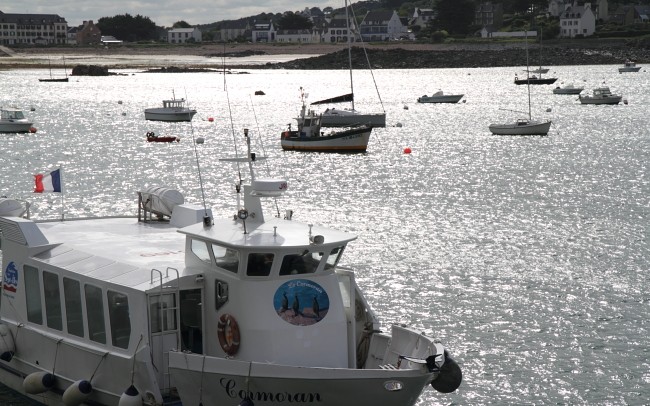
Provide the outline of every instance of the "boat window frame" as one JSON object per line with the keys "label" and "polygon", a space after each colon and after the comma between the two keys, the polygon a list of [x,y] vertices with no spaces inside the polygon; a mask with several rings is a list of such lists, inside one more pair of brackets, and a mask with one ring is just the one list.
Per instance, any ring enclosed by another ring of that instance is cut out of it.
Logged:
{"label": "boat window frame", "polygon": [[30,323],[41,325],[43,325],[43,301],[41,295],[41,284],[39,268],[29,265],[24,264],[23,267],[23,272],[25,280],[25,308],[27,319]]}
{"label": "boat window frame", "polygon": [[[206,241],[199,239],[191,238],[190,245],[190,249],[193,255],[203,263],[206,264],[212,264],[211,248]],[[200,242],[205,250],[204,252],[197,252],[199,247]],[[200,254],[206,254],[207,258],[198,255]]]}
{"label": "boat window frame", "polygon": [[53,272],[42,270],[43,286],[43,293],[45,313],[46,327],[59,331],[63,331],[63,316],[61,296],[61,291],[59,283],[59,275]]}
{"label": "boat window frame", "polygon": [[[83,308],[83,299],[81,289],[81,282],[77,279],[66,277],[62,277],[64,302],[63,303],[65,307],[66,329],[67,333],[75,336],[85,338],[85,316]],[[80,323],[79,327],[74,325],[75,322]]]}
{"label": "boat window frame", "polygon": [[[106,317],[104,309],[104,295],[101,287],[88,283],[84,283],[84,301],[87,313],[86,314],[86,318],[88,329],[88,338],[92,341],[101,344],[106,345],[108,341],[107,340]],[[92,299],[92,303],[88,301]]]}
{"label": "boat window frame", "polygon": [[[262,277],[268,278],[272,273],[276,260],[276,253],[268,251],[264,252],[253,251],[247,253],[246,260],[246,276],[255,278]],[[270,261],[268,260],[270,255]]]}
{"label": "boat window frame", "polygon": [[[114,347],[128,350],[132,331],[129,308],[128,295],[124,293],[108,289],[106,292],[106,298],[108,306],[109,326],[111,337],[111,345]],[[126,342],[122,341],[126,338]],[[122,299],[125,301],[120,301]]]}
{"label": "boat window frame", "polygon": [[[219,268],[237,274],[239,271],[239,267],[241,263],[241,258],[240,251],[236,249],[222,245],[217,244],[213,242],[211,243],[209,248],[213,257],[214,261],[214,265]],[[231,258],[233,253],[235,258],[236,258],[236,262],[232,263],[232,261],[221,261],[221,259],[226,258]],[[218,251],[214,249],[224,250],[224,255],[217,255]]]}

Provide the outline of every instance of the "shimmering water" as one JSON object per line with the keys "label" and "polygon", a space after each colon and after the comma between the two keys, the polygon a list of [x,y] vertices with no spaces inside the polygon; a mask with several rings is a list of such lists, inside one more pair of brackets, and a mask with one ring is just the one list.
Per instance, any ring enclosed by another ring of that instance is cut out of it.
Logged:
{"label": "shimmering water", "polygon": [[[649,296],[650,166],[650,72],[618,74],[616,66],[564,66],[551,71],[562,82],[585,86],[586,92],[605,83],[629,102],[616,106],[582,106],[575,96],[552,95],[552,86],[532,86],[533,117],[554,119],[552,130],[548,137],[499,137],[490,135],[487,125],[519,116],[509,110],[527,110],[526,87],[513,85],[515,69],[380,70],[374,72],[390,127],[374,130],[367,154],[339,155],[281,152],[278,135],[299,111],[301,85],[314,100],[346,92],[350,76],[344,71],[256,71],[227,75],[227,93],[220,73],[152,74],[124,71],[125,76],[72,78],[70,84],[38,83],[43,71],[1,71],[0,102],[24,107],[39,132],[33,135],[0,135],[1,193],[32,201],[34,218],[57,218],[62,204],[56,195],[32,195],[32,174],[63,164],[66,217],[136,213],[136,191],[152,184],[178,188],[192,204],[201,199],[191,135],[206,138],[198,153],[208,203],[218,215],[231,215],[234,209],[230,189],[237,176],[234,168],[217,159],[233,155],[233,130],[239,142],[244,126],[263,142],[256,147],[271,175],[288,177],[291,191],[280,202],[280,209],[293,208],[297,220],[320,223],[360,235],[346,252],[345,264],[357,269],[357,278],[383,323],[410,323],[445,342],[463,369],[465,381],[456,393],[442,396],[427,388],[418,405],[533,404],[650,404]],[[144,121],[143,108],[157,106],[174,91],[199,111],[193,123],[164,124]],[[354,75],[358,110],[381,110],[369,74]],[[416,97],[438,91],[466,94],[466,103],[451,105],[417,105]],[[149,144],[144,140],[147,131],[184,137],[179,144]],[[0,391],[0,402],[26,403]],[[255,90],[264,90],[266,96],[253,96]]]}

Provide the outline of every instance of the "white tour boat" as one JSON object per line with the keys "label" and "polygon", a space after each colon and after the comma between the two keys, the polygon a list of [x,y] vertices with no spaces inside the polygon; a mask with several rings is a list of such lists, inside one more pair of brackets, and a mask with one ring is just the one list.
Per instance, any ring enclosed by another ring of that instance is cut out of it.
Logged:
{"label": "white tour boat", "polygon": [[417,330],[396,324],[384,332],[355,280],[355,272],[340,265],[346,246],[357,236],[315,225],[292,221],[292,211],[266,221],[261,198],[276,198],[288,189],[286,180],[256,178],[248,134],[244,129],[247,156],[230,160],[249,166],[248,180],[234,185],[237,204],[228,218],[213,221],[209,208],[184,203],[184,197],[173,189],[149,188],[138,193],[138,218],[117,217],[36,222],[16,215],[13,208],[0,216],[3,281],[0,311],[0,382],[42,404],[72,406],[236,405],[261,406],[300,404],[337,406],[413,405],[428,384],[444,394],[458,389],[463,373],[443,345]]}
{"label": "white tour boat", "polygon": [[197,111],[193,109],[186,107],[186,102],[184,98],[176,99],[175,96],[171,99],[167,100],[163,100],[163,107],[145,109],[144,112],[146,120],[155,121],[180,122],[187,121],[191,121]]}

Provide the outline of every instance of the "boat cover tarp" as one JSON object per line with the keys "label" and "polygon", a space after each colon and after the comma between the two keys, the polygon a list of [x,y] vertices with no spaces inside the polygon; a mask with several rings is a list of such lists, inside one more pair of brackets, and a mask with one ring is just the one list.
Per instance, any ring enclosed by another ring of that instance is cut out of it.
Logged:
{"label": "boat cover tarp", "polygon": [[330,103],[334,103],[349,102],[353,101],[353,94],[351,93],[335,97],[317,101],[310,104],[314,105]]}

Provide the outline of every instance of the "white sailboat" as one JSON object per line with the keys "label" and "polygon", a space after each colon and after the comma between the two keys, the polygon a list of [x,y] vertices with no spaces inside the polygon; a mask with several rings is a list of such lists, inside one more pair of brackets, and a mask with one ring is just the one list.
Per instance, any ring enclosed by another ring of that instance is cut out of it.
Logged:
{"label": "white sailboat", "polygon": [[[528,118],[519,118],[513,122],[497,124],[489,124],[489,130],[496,135],[547,135],[551,125],[551,121],[538,121],[532,119],[531,106],[530,82],[527,83],[528,101]],[[529,63],[528,42],[526,37],[526,51],[527,67],[529,67]],[[530,74],[527,68],[527,78]]]}
{"label": "white sailboat", "polygon": [[362,125],[367,125],[373,127],[386,127],[386,112],[376,113],[364,113],[355,109],[354,98],[352,55],[351,43],[354,34],[350,26],[350,19],[348,9],[348,2],[346,0],[345,4],[347,33],[348,55],[350,82],[350,93],[345,95],[339,96],[318,101],[311,103],[313,105],[318,105],[334,103],[347,102],[351,103],[351,109],[328,108],[321,113],[321,126],[326,127],[344,127]]}

